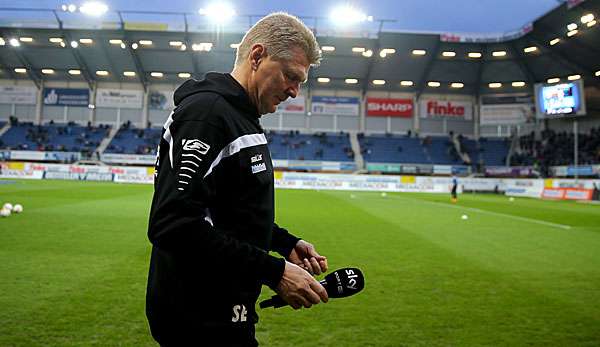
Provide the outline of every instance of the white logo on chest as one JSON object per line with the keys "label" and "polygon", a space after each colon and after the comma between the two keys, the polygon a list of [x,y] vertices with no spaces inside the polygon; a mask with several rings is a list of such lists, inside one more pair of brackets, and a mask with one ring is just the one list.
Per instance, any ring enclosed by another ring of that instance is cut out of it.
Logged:
{"label": "white logo on chest", "polygon": [[257,154],[251,157],[251,163],[254,163],[262,160],[262,154]]}
{"label": "white logo on chest", "polygon": [[255,174],[264,171],[266,171],[266,164],[264,163],[259,163],[261,164],[256,164],[251,166],[252,170],[252,173]]}

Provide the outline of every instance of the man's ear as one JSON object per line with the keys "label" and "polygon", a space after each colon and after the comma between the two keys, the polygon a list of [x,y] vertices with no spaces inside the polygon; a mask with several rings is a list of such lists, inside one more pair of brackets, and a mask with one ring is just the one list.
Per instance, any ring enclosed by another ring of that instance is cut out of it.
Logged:
{"label": "man's ear", "polygon": [[249,57],[252,70],[256,71],[264,58],[266,57],[266,48],[261,44],[256,44],[252,46]]}

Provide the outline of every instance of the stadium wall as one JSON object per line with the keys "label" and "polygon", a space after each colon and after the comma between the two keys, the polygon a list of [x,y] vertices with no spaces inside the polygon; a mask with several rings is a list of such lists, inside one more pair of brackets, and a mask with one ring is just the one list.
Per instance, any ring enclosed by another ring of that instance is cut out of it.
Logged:
{"label": "stadium wall", "polygon": [[[396,133],[417,132],[423,135],[444,135],[452,132],[470,137],[500,137],[509,136],[516,129],[519,134],[526,134],[536,129],[535,123],[515,125],[479,125],[479,102],[474,96],[455,94],[424,94],[416,101],[416,94],[399,91],[369,91],[364,95],[361,90],[311,89],[304,88],[301,93],[306,100],[305,113],[295,113],[277,112],[262,118],[263,127],[270,130],[290,130],[339,132]],[[157,92],[170,96],[178,84],[156,84],[150,85],[144,97],[142,108],[97,107],[93,109],[83,107],[61,106],[44,106],[39,108],[35,105],[19,104],[0,104],[0,120],[7,120],[12,114],[24,121],[42,121],[67,122],[72,121],[84,124],[88,122],[117,125],[128,121],[139,127],[145,127],[149,122],[156,127],[162,125],[170,112],[170,108],[158,109],[149,106],[150,101],[148,95]],[[413,116],[408,118],[400,117],[372,117],[366,115],[366,98],[403,99],[413,99]],[[312,96],[354,97],[360,100],[358,115],[326,114],[310,114]],[[471,104],[472,119],[462,119],[454,117],[440,117],[424,118],[420,116],[421,100],[432,100],[454,102],[466,102]],[[600,115],[597,110],[596,101],[600,100],[600,92],[595,90],[587,93],[590,98],[589,116],[578,118],[580,132],[588,132],[591,128],[600,126]],[[573,123],[571,119],[556,119],[538,123],[537,129],[551,129],[557,131],[573,132]],[[138,83],[104,83],[100,82],[96,88],[143,91],[142,86]],[[82,82],[48,81],[44,84],[44,88],[76,88],[87,89],[88,85]],[[22,80],[5,80],[0,80],[0,86],[23,86],[35,88],[34,82]],[[93,90],[90,99],[95,99]]]}
{"label": "stadium wall", "polygon": [[[310,173],[286,171],[275,171],[275,188],[284,189],[312,189],[358,191],[393,192],[450,193],[452,186],[452,178],[446,177],[402,175],[363,175]],[[49,179],[153,184],[154,167],[94,166],[71,165],[22,162],[7,162],[0,164],[0,177],[5,178],[36,179]],[[459,178],[459,192],[467,191],[504,193],[511,196],[560,199],[583,200],[591,200],[594,186],[600,187],[600,180],[546,179],[463,178]]]}
{"label": "stadium wall", "polygon": [[[347,131],[360,131],[370,133],[395,133],[418,132],[424,135],[437,135],[446,134],[450,131],[468,136],[474,136],[478,133],[475,119],[465,120],[447,118],[419,118],[416,94],[397,91],[370,91],[364,94],[359,90],[313,89],[309,90],[304,88],[301,93],[306,99],[306,112],[302,114],[279,112],[263,117],[261,121],[264,127],[271,130],[303,130],[308,132],[325,131],[330,132]],[[145,127],[148,121],[155,126],[162,125],[170,112],[168,109],[153,109],[148,106],[147,96],[141,109],[106,107],[96,107],[92,109],[83,107],[61,106],[42,106],[40,114],[36,114],[37,105],[0,104],[0,120],[6,120],[12,115],[17,116],[21,121],[64,122],[72,121],[84,124],[88,122],[116,125],[129,121],[135,125]],[[397,117],[370,117],[365,114],[365,102],[368,97],[413,99],[413,116],[409,118]],[[360,99],[359,115],[310,114],[312,96],[354,97]],[[452,101],[467,101],[475,105],[474,98],[470,96],[434,94],[423,94],[423,98]],[[143,90],[139,83],[100,83],[96,87],[102,89]],[[44,88],[76,88],[87,89],[88,85],[82,82],[50,81],[45,83]],[[157,91],[169,94],[178,86],[174,84],[151,84],[148,92]],[[35,87],[32,81],[0,80],[0,86],[20,86]],[[92,91],[90,100],[94,100],[94,92]],[[475,106],[472,114],[476,114]]]}

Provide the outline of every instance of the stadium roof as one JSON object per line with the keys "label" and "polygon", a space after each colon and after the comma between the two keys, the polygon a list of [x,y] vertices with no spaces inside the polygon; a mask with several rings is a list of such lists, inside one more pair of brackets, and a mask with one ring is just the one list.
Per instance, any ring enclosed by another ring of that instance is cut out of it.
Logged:
{"label": "stadium roof", "polygon": [[[544,82],[551,78],[584,78],[586,85],[600,85],[600,49],[597,44],[600,40],[599,26],[594,20],[583,23],[581,18],[590,13],[600,16],[600,0],[589,0],[571,8],[566,2],[535,21],[532,25],[499,36],[395,32],[382,30],[384,22],[374,22],[380,26],[376,31],[333,32],[318,28],[318,24],[314,24],[321,46],[335,47],[333,51],[325,51],[322,65],[311,73],[308,87],[366,90],[392,90],[397,91],[475,94],[524,91],[537,82]],[[178,83],[189,74],[198,78],[208,71],[231,71],[236,52],[230,45],[240,41],[250,22],[220,31],[214,31],[205,23],[195,22],[187,15],[181,14],[183,27],[171,27],[156,23],[135,21],[135,13],[123,13],[118,21],[97,23],[84,28],[76,23],[63,21],[56,17],[54,26],[32,24],[27,27],[0,26],[0,58],[1,78],[42,80],[86,81],[92,85],[98,81],[153,83]],[[575,24],[577,32],[567,29],[568,24]],[[480,53],[478,57],[469,53]]]}
{"label": "stadium roof", "polygon": [[[238,15],[251,14],[264,14],[282,10],[306,18],[322,17],[324,23],[332,13],[339,13],[340,4],[352,4],[353,8],[377,19],[383,18],[393,20],[385,23],[384,30],[489,33],[510,31],[529,23],[540,17],[566,0],[507,0],[497,1],[463,0],[442,1],[436,0],[381,0],[375,1],[355,0],[351,1],[329,0],[309,0],[284,2],[277,0],[245,1],[233,0],[201,0],[197,1],[181,0],[144,0],[144,9],[163,13],[184,12],[197,14],[199,7],[205,8],[216,3],[222,5],[228,3]],[[105,16],[110,18],[113,11],[140,11],[139,2],[130,0],[104,0],[109,8]],[[19,0],[19,7],[59,8],[64,4],[77,4],[81,1],[41,0]],[[19,18],[15,12],[8,17]],[[23,15],[23,19],[31,19],[31,13],[28,18]]]}

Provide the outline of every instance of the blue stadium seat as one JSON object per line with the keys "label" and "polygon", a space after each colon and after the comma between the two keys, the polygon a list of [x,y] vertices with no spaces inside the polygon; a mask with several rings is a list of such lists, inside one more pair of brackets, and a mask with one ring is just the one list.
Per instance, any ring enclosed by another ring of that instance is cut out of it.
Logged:
{"label": "blue stadium seat", "polygon": [[18,150],[66,151],[80,152],[85,151],[93,152],[108,133],[108,128],[89,127],[71,124],[49,124],[37,126],[30,123],[21,123],[13,126],[2,136],[3,147]]}
{"label": "blue stadium seat", "polygon": [[160,143],[160,137],[162,132],[162,128],[148,128],[144,129],[130,128],[121,128],[109,144],[104,152],[105,153],[134,154],[147,154],[156,155],[156,151],[159,143]]}
{"label": "blue stadium seat", "polygon": [[301,134],[297,132],[283,132],[271,131],[266,134],[273,159],[288,160],[306,160],[329,161],[337,161],[342,162],[353,161],[354,159],[348,134],[332,133]]}
{"label": "blue stadium seat", "polygon": [[363,158],[366,162],[389,163],[402,163],[425,164],[430,163],[419,138],[394,135],[370,135],[359,138]]}
{"label": "blue stadium seat", "polygon": [[483,164],[487,166],[504,166],[507,155],[509,150],[510,144],[509,140],[503,139],[490,139],[483,138],[480,140],[480,144],[481,150],[480,155],[483,160]]}

